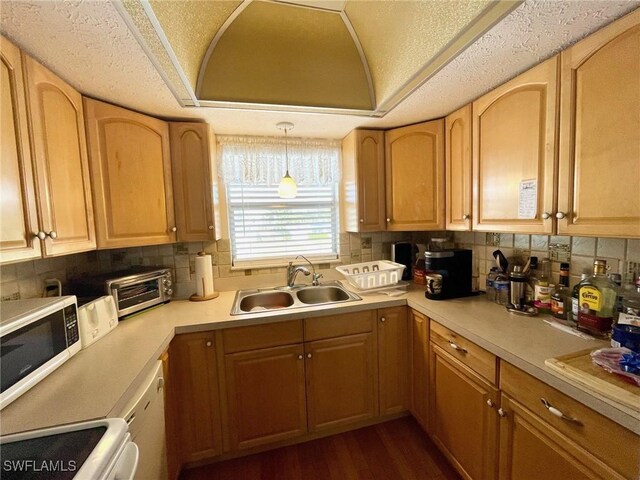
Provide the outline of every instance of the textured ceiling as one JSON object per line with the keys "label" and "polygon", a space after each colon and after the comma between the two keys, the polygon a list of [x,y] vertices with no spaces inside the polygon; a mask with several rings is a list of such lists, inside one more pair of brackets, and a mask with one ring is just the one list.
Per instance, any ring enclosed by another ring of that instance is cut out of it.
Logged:
{"label": "textured ceiling", "polygon": [[388,128],[444,116],[457,108],[622,15],[640,6],[639,1],[526,1],[403,101],[383,118],[366,118],[353,116],[212,109],[182,108],[114,5],[109,2],[58,1],[54,2],[1,0],[0,5],[0,30],[17,44],[84,93],[144,112],[170,118],[202,118],[210,123],[218,134],[282,135],[274,125],[281,120],[295,123],[295,136],[340,138],[356,127]]}

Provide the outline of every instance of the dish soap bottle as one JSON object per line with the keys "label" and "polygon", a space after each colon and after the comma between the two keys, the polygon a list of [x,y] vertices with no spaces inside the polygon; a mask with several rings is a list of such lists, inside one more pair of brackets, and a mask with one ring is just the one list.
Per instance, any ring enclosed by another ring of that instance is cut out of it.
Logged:
{"label": "dish soap bottle", "polygon": [[539,266],[537,278],[534,278],[534,305],[540,313],[551,313],[551,295],[553,290],[553,286],[550,282],[550,262],[548,259],[544,259],[540,262]]}
{"label": "dish soap bottle", "polygon": [[605,260],[596,259],[594,262],[593,273],[589,278],[580,282],[579,287],[577,329],[598,337],[606,338],[611,330],[613,321],[615,306],[617,288],[615,284],[606,274],[607,266]]}

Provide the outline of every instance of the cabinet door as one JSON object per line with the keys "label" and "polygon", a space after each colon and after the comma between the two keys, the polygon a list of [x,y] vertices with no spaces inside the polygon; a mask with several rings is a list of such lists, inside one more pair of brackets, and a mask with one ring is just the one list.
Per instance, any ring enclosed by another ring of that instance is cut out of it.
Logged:
{"label": "cabinet door", "polygon": [[183,242],[215,240],[217,231],[214,220],[212,164],[215,160],[210,149],[213,139],[213,135],[208,124],[202,123],[170,123],[171,154],[177,233],[178,240]]}
{"label": "cabinet door", "polygon": [[174,359],[175,351],[174,347],[170,346],[160,357],[163,366],[164,388],[164,400],[165,410],[164,414],[167,461],[167,470],[168,480],[176,480],[180,469],[180,438],[178,420],[178,414],[179,405],[171,374],[171,363]]}
{"label": "cabinet door", "polygon": [[170,376],[176,407],[174,411],[177,419],[173,424],[178,426],[179,441],[175,442],[179,447],[182,462],[196,461],[222,454],[222,441],[218,374],[216,366],[215,341],[213,332],[198,333],[177,335],[171,343]]}
{"label": "cabinet door", "polygon": [[378,407],[377,396],[378,382],[375,340],[372,333],[366,333],[305,343],[308,420],[309,430],[311,432],[339,426],[375,417]]}
{"label": "cabinet door", "polygon": [[545,480],[620,479],[624,478],[597,459],[588,452],[540,420],[537,416],[503,393],[501,399],[500,447],[499,474],[500,480],[511,480],[540,478],[542,468]]}
{"label": "cabinet door", "polygon": [[301,343],[287,346],[270,348],[230,354],[225,355],[225,369],[230,446],[233,450],[247,448],[298,436],[306,433],[305,379],[304,372],[303,347]]}
{"label": "cabinet door", "polygon": [[1,82],[0,113],[1,117],[0,130],[0,263],[41,257],[41,243],[36,235],[39,231],[38,226],[34,180],[32,169],[21,57],[19,49],[0,35]]}
{"label": "cabinet door", "polygon": [[553,57],[485,95],[473,103],[473,229],[482,231],[534,233],[554,233],[555,182],[554,175],[556,148],[556,130],[558,59]]}
{"label": "cabinet door", "polygon": [[30,57],[23,55],[26,75],[29,109],[32,131],[34,161],[37,184],[41,228],[47,234],[44,245],[45,256],[65,254],[96,249],[95,232],[82,100],[80,93]]}
{"label": "cabinet door", "polygon": [[392,414],[406,411],[409,406],[409,384],[408,380],[409,370],[409,346],[407,316],[407,307],[403,306],[378,310],[378,350],[379,372],[379,393],[380,415]]}
{"label": "cabinet door", "polygon": [[562,52],[562,73],[558,215],[558,232],[565,235],[640,236],[640,194],[637,189],[640,182],[640,11],[636,11]]}
{"label": "cabinet door", "polygon": [[429,375],[429,321],[427,317],[412,309],[409,310],[411,353],[411,412],[423,429],[428,430],[429,426],[428,403],[429,397],[428,393]]}
{"label": "cabinet door", "polygon": [[471,128],[471,103],[447,116],[445,120],[446,196],[446,230],[471,231],[471,224],[472,204],[471,200],[472,192]]}
{"label": "cabinet door", "polygon": [[97,241],[99,248],[111,248],[176,242],[174,218],[172,182],[169,148],[169,130],[166,122],[105,103],[85,98],[85,110],[91,169],[91,179],[94,195]]}
{"label": "cabinet door", "polygon": [[445,229],[444,208],[445,197],[444,152],[444,120],[437,120],[391,130],[385,132],[386,198],[387,230],[404,231],[441,230]]}
{"label": "cabinet door", "polygon": [[384,148],[384,132],[371,130],[353,130],[343,141],[342,153],[343,175],[342,181],[343,205],[343,214],[345,225],[345,230],[351,232],[362,232],[381,231],[385,229],[385,177]]}
{"label": "cabinet door", "polygon": [[431,419],[431,433],[433,440],[463,476],[470,479],[494,479],[496,475],[498,416],[496,412],[498,400],[498,391],[482,378],[432,343],[430,397]]}

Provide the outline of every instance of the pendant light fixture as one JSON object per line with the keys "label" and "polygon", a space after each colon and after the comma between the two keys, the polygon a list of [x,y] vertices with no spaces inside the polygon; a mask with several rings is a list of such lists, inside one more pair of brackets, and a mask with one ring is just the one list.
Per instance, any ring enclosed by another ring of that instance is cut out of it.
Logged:
{"label": "pendant light fixture", "polygon": [[280,198],[291,199],[296,197],[297,193],[297,186],[294,179],[289,175],[288,166],[288,154],[287,133],[295,126],[289,122],[281,122],[276,125],[278,129],[285,131],[285,148],[286,168],[286,172],[280,182],[278,189],[278,194]]}

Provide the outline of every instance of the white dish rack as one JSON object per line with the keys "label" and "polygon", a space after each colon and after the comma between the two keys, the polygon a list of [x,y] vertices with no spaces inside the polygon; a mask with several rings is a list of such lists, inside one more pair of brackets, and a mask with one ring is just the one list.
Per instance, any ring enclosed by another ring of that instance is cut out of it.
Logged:
{"label": "white dish rack", "polygon": [[401,280],[405,266],[388,260],[381,260],[379,261],[368,262],[335,267],[338,272],[342,274],[349,283],[360,290],[367,290],[396,285]]}

